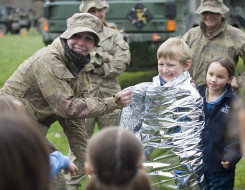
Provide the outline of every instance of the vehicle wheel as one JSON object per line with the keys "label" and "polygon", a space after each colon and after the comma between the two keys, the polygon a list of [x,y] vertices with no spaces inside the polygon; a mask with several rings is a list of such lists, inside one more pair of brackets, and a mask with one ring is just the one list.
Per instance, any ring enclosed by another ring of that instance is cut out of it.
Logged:
{"label": "vehicle wheel", "polygon": [[14,34],[19,34],[20,30],[20,26],[19,22],[13,22],[11,25],[11,33]]}
{"label": "vehicle wheel", "polygon": [[0,24],[0,29],[3,33],[4,35],[8,33],[8,29],[6,25],[4,24]]}
{"label": "vehicle wheel", "polygon": [[16,30],[12,30],[11,33],[14,34],[19,34],[20,30],[18,29],[14,29]]}

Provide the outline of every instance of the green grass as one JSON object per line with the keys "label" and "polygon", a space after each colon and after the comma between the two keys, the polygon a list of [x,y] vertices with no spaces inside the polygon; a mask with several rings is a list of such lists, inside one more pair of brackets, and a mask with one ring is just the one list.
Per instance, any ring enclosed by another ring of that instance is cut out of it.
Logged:
{"label": "green grass", "polygon": [[[27,32],[26,38],[21,35],[7,35],[0,39],[0,87],[2,87],[4,83],[9,77],[18,67],[23,61],[29,57],[39,49],[44,47],[41,36],[35,31],[30,31],[32,32]],[[151,81],[152,77],[156,75],[158,71],[154,70],[153,71],[141,72],[142,71],[136,72],[126,72],[122,74],[119,78],[122,88],[139,83],[145,81]],[[51,127],[49,131],[47,136],[57,147],[63,154],[67,155],[68,151],[68,145],[67,140],[60,125],[56,121]],[[245,159],[243,159],[237,164],[235,183],[235,190],[245,189]],[[239,73],[245,69],[240,59],[237,69],[236,73]]]}

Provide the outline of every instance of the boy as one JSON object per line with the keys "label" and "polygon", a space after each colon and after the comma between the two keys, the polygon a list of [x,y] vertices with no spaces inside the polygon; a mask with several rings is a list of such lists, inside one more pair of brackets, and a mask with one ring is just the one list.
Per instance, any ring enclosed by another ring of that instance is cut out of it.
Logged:
{"label": "boy", "polygon": [[161,45],[157,51],[158,63],[158,69],[159,75],[154,77],[152,83],[143,83],[130,87],[133,91],[133,101],[131,106],[122,110],[120,122],[120,127],[128,129],[135,133],[142,142],[144,146],[144,150],[146,159],[145,164],[147,172],[156,188],[161,189],[171,188],[172,189],[202,189],[202,176],[200,174],[202,163],[201,140],[201,132],[204,126],[202,111],[203,101],[193,83],[188,71],[191,65],[191,52],[189,48],[183,40],[176,38],[170,38]]}

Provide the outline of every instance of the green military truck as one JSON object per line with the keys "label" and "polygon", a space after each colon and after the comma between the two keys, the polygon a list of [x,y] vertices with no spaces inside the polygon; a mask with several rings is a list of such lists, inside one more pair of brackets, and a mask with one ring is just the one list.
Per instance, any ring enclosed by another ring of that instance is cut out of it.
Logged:
{"label": "green military truck", "polygon": [[[106,16],[107,22],[112,25],[116,25],[120,29],[124,30],[123,34],[125,39],[129,44],[132,57],[131,65],[127,70],[139,70],[148,69],[157,65],[156,52],[161,43],[170,37],[177,36],[181,36],[191,28],[198,25],[200,21],[200,17],[195,12],[200,3],[201,0],[107,0],[110,5],[109,11]],[[73,15],[74,13],[79,12],[79,5],[81,4],[81,0],[50,0],[44,4],[44,16],[46,20],[44,24],[43,40],[46,45],[49,44],[66,29],[66,19]],[[237,26],[241,26],[244,19],[241,15],[245,13],[245,4],[244,0],[226,0],[229,7],[234,7],[231,12],[229,18]],[[244,13],[237,15],[235,9],[235,7]],[[241,17],[239,23],[237,17],[237,16]]]}
{"label": "green military truck", "polygon": [[0,6],[0,29],[3,34],[8,34],[6,33],[10,32],[13,34],[17,34],[21,31],[19,30],[23,28],[29,29],[31,25],[31,21],[30,21],[27,13],[22,9],[18,7],[6,6]]}

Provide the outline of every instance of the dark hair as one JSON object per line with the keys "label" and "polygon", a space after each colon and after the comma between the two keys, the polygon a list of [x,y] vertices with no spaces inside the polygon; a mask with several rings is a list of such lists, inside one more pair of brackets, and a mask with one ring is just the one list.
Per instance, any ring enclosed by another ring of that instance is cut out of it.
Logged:
{"label": "dark hair", "polygon": [[42,137],[32,121],[26,117],[11,113],[12,114],[5,114],[1,113],[0,118],[0,161],[1,165],[0,170],[0,175],[1,181],[0,186],[0,190],[14,190],[18,189],[33,190],[48,190],[49,188],[50,173],[49,164],[49,159],[47,147],[45,145],[43,137]]}
{"label": "dark hair", "polygon": [[95,40],[95,44],[93,45],[98,46],[100,40],[98,36],[95,34],[91,32],[90,32],[92,36],[93,36]]}
{"label": "dark hair", "polygon": [[102,130],[96,134],[90,139],[88,143],[87,154],[87,161],[93,170],[93,174],[89,181],[87,185],[86,190],[108,190],[113,187],[115,189],[119,189],[123,187],[124,190],[130,189],[131,190],[150,190],[151,188],[150,182],[145,172],[140,169],[143,161],[143,151],[141,143],[137,140],[135,136],[128,131],[114,127],[110,127]]}
{"label": "dark hair", "polygon": [[218,56],[214,58],[209,62],[209,63],[206,69],[206,74],[207,76],[207,72],[209,67],[213,62],[217,62],[221,65],[227,69],[229,76],[230,77],[235,75],[235,70],[236,66],[233,60],[230,58],[228,57]]}

